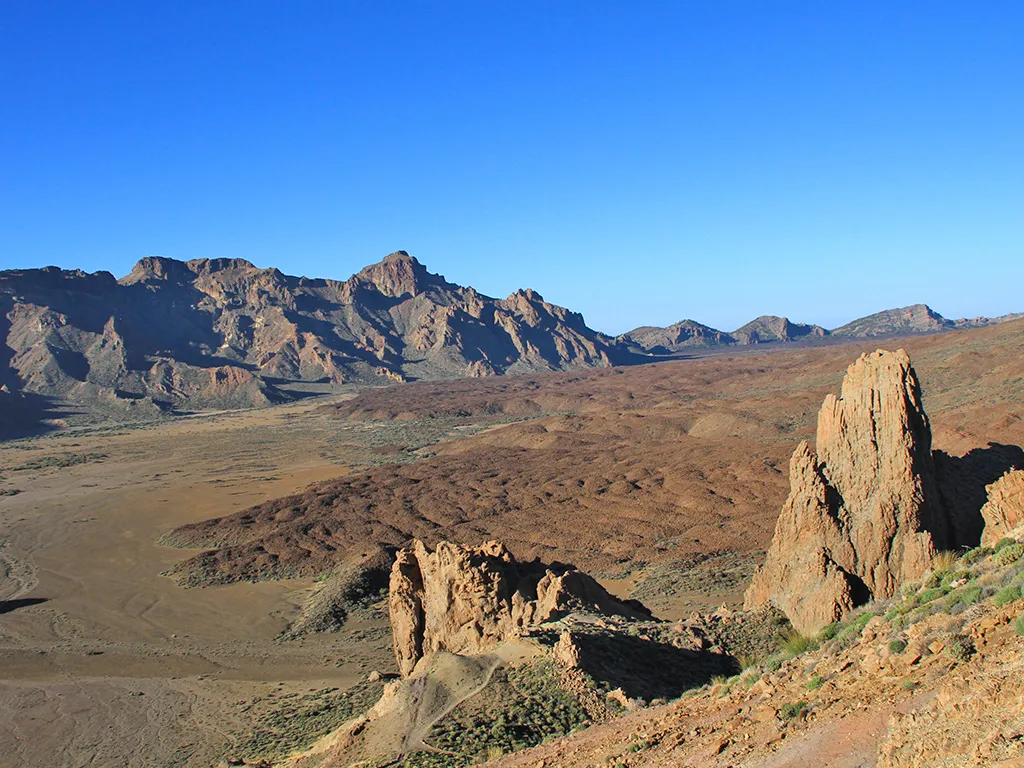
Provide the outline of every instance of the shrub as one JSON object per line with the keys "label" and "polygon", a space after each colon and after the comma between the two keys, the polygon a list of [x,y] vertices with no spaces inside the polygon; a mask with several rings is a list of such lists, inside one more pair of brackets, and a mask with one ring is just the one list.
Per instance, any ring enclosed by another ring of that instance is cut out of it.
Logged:
{"label": "shrub", "polygon": [[1006,566],[1011,564],[1024,557],[1024,543],[1015,543],[1004,548],[993,558],[996,563],[1001,566]]}
{"label": "shrub", "polygon": [[900,639],[895,639],[889,642],[888,647],[889,651],[894,654],[899,654],[906,650],[907,644],[904,640]]}
{"label": "shrub", "polygon": [[1014,625],[1016,634],[1021,637],[1024,637],[1024,614],[1023,614],[1017,618]]}
{"label": "shrub", "polygon": [[969,551],[963,556],[962,561],[966,564],[974,564],[985,558],[993,552],[992,548],[979,546]]}
{"label": "shrub", "polygon": [[801,715],[807,709],[807,701],[800,701],[789,703],[785,705],[780,709],[779,713],[782,718],[788,720],[793,719]]}
{"label": "shrub", "polygon": [[1021,596],[1021,591],[1019,586],[1007,586],[997,592],[994,599],[994,604],[998,607],[1000,607],[1016,600]]}
{"label": "shrub", "polygon": [[819,675],[814,675],[809,681],[806,686],[808,691],[812,691],[817,689],[821,687],[825,681],[824,678]]}
{"label": "shrub", "polygon": [[955,635],[945,647],[945,653],[958,662],[964,662],[969,661],[976,651],[975,645],[970,637],[962,635]]}
{"label": "shrub", "polygon": [[946,591],[940,587],[927,589],[921,592],[918,597],[918,602],[923,605],[931,602],[945,595]]}
{"label": "shrub", "polygon": [[792,632],[780,638],[780,646],[785,656],[790,658],[818,648],[818,643],[814,638],[802,635],[796,632]]}
{"label": "shrub", "polygon": [[955,605],[960,604],[966,606],[972,605],[980,600],[982,596],[982,587],[979,585],[968,585],[949,594],[946,601],[946,605],[947,609],[952,609]]}
{"label": "shrub", "polygon": [[918,684],[914,681],[910,680],[905,680],[902,684],[902,688],[905,690],[912,690],[916,688]]}
{"label": "shrub", "polygon": [[944,551],[937,554],[937,556],[932,560],[933,576],[948,571],[954,567],[959,559],[957,553],[952,551]]}
{"label": "shrub", "polygon": [[1002,537],[994,546],[994,552],[997,553],[1006,547],[1017,543],[1015,538],[1009,537]]}
{"label": "shrub", "polygon": [[825,642],[834,638],[838,630],[839,624],[838,622],[832,622],[821,629],[818,634],[818,638],[819,642]]}

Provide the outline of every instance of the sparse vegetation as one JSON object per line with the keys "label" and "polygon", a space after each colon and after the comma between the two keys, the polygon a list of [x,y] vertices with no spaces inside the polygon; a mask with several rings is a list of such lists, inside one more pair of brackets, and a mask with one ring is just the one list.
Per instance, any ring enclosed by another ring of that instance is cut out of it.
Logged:
{"label": "sparse vegetation", "polygon": [[971,638],[963,635],[954,635],[945,646],[945,653],[958,662],[965,662],[970,660],[976,652],[975,646]]}
{"label": "sparse vegetation", "polygon": [[897,654],[903,653],[906,650],[907,644],[903,639],[895,639],[889,642],[888,647],[890,653]]}
{"label": "sparse vegetation", "polygon": [[1003,588],[996,593],[993,601],[996,606],[1000,607],[1016,600],[1021,596],[1021,591],[1020,586],[1012,585]]}
{"label": "sparse vegetation", "polygon": [[791,720],[796,718],[803,714],[807,708],[807,701],[802,701],[793,702],[786,704],[779,710],[779,716],[785,720]]}
{"label": "sparse vegetation", "polygon": [[818,675],[814,675],[808,682],[806,686],[807,690],[810,691],[816,690],[824,684],[825,680],[822,676]]}
{"label": "sparse vegetation", "polygon": [[427,741],[429,745],[457,756],[462,761],[443,765],[460,765],[480,756],[487,750],[500,749],[504,753],[518,751],[539,744],[548,739],[569,733],[587,722],[587,715],[579,700],[562,687],[556,669],[552,663],[547,661],[496,671],[488,691],[455,709],[433,727]]}
{"label": "sparse vegetation", "polygon": [[1016,543],[1005,547],[998,551],[993,558],[996,564],[1002,566],[1007,566],[1021,559],[1024,555],[1024,543]]}
{"label": "sparse vegetation", "polygon": [[20,471],[64,468],[82,464],[102,461],[108,458],[107,454],[98,452],[80,453],[64,452],[30,459],[21,465],[8,468],[12,471]]}
{"label": "sparse vegetation", "polygon": [[780,647],[784,655],[788,658],[790,658],[818,648],[818,642],[815,638],[802,635],[796,632],[791,632],[780,637]]}

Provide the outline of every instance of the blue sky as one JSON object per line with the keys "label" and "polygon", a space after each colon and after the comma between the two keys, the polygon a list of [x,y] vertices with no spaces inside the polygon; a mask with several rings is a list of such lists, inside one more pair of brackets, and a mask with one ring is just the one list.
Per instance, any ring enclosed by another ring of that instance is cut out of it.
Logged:
{"label": "blue sky", "polygon": [[599,2],[333,0],[329,2],[40,2],[5,2],[0,62],[0,268],[57,265],[125,274],[141,256],[242,257],[290,273],[343,279],[395,249],[406,249],[437,273],[495,296],[532,286],[550,300],[583,312],[591,326],[610,333],[689,317],[728,330],[763,312],[831,326],[880,309],[923,301],[950,317],[1024,310],[1024,2]]}

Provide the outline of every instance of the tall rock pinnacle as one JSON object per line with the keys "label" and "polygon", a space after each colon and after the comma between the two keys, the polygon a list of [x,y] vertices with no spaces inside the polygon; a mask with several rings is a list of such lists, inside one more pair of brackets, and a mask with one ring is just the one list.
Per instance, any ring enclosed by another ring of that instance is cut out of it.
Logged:
{"label": "tall rock pinnacle", "polygon": [[929,423],[922,406],[919,382],[905,351],[881,351],[861,356],[847,371],[840,398],[828,394],[819,413],[815,451],[805,441],[796,448],[790,467],[791,492],[781,512],[765,563],[757,570],[744,602],[749,609],[770,601],[785,612],[797,630],[808,634],[841,617],[852,608],[871,599],[889,598],[903,581],[917,578],[929,569],[937,548],[946,545],[945,519],[938,505]]}

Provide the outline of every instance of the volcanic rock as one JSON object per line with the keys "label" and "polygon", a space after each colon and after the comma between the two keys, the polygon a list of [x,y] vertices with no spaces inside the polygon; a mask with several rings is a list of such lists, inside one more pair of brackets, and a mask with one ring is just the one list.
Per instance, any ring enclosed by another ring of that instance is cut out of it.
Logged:
{"label": "volcanic rock", "polygon": [[927,571],[938,548],[946,543],[945,521],[937,500],[929,423],[922,406],[919,382],[905,351],[879,351],[861,356],[847,371],[840,398],[828,394],[818,416],[816,452],[804,441],[797,447],[790,465],[791,492],[781,512],[765,563],[757,571],[744,599],[748,609],[770,601],[784,611],[799,632],[811,633],[868,600],[891,597],[902,582],[917,578]]}
{"label": "volcanic rock", "polygon": [[981,510],[985,525],[981,541],[982,545],[991,546],[1004,537],[1020,538],[1024,533],[1024,471],[1016,469],[1008,472],[995,482],[987,486],[988,500]]}
{"label": "volcanic rock", "polygon": [[650,618],[649,612],[636,602],[622,603],[610,595],[592,577],[562,564],[543,565],[537,561],[520,565],[502,544],[492,540],[475,549],[441,541],[432,553],[418,540],[399,552],[390,575],[389,606],[396,659],[403,677],[412,673],[420,659],[440,651],[475,654],[495,646],[526,629],[575,610],[640,619]]}

